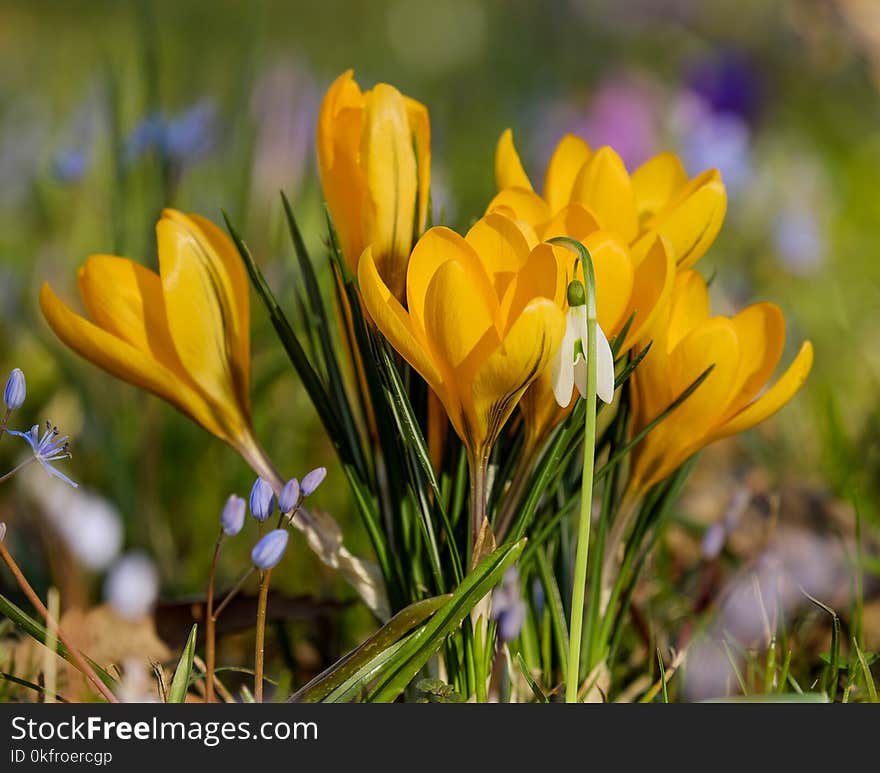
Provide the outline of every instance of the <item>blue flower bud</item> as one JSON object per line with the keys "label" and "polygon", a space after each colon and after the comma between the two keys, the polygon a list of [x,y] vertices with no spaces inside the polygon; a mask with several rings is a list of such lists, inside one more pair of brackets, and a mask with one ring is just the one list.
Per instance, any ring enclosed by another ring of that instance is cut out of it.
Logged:
{"label": "blue flower bud", "polygon": [[273,513],[275,506],[275,501],[273,489],[268,482],[261,478],[257,478],[252,488],[250,495],[250,509],[252,514],[258,521],[262,522],[268,519]]}
{"label": "blue flower bud", "polygon": [[246,514],[246,504],[244,499],[234,494],[229,496],[221,514],[221,526],[224,533],[229,536],[233,536],[239,533],[243,527]]}
{"label": "blue flower bud", "polygon": [[294,510],[299,502],[300,494],[300,484],[296,478],[292,478],[284,486],[279,496],[278,502],[280,511],[285,514],[290,513]]}
{"label": "blue flower bud", "polygon": [[283,556],[289,539],[289,532],[285,529],[275,529],[261,538],[252,550],[251,557],[254,565],[261,570],[268,570],[277,565]]}
{"label": "blue flower bud", "polygon": [[327,470],[322,466],[311,471],[304,476],[301,485],[301,492],[303,497],[308,497],[320,486],[327,474]]}
{"label": "blue flower bud", "polygon": [[4,542],[7,530],[7,527],[5,522],[0,522],[0,542]]}
{"label": "blue flower bud", "polygon": [[9,375],[5,388],[4,395],[5,406],[11,411],[16,410],[24,403],[26,395],[26,381],[23,372],[18,368],[14,368]]}

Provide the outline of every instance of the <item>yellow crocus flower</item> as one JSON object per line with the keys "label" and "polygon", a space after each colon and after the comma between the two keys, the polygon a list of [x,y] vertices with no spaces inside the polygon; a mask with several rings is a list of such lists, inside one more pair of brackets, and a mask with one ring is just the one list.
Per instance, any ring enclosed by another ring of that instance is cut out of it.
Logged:
{"label": "yellow crocus flower", "polygon": [[497,144],[495,167],[499,192],[489,208],[505,206],[534,226],[542,240],[563,233],[571,236],[569,220],[593,219],[597,228],[614,233],[632,247],[651,234],[660,234],[667,240],[679,270],[693,266],[710,246],[719,232],[726,210],[726,192],[718,170],[707,170],[690,180],[678,157],[671,153],[662,153],[652,158],[630,175],[618,154],[611,147],[602,147],[594,152],[585,141],[573,135],[565,135],[557,145],[546,170],[543,195],[537,194],[524,170],[514,144],[512,133],[508,128]]}
{"label": "yellow crocus flower", "polygon": [[398,300],[403,300],[407,263],[415,238],[424,228],[427,216],[430,179],[430,122],[425,105],[403,95],[395,87],[382,83],[363,93],[353,77],[353,70],[346,70],[329,88],[320,108],[317,131],[318,165],[323,190],[345,260],[355,275],[360,257],[367,246],[372,246],[373,259],[383,280]]}
{"label": "yellow crocus flower", "polygon": [[633,434],[637,433],[656,418],[710,366],[715,365],[708,377],[634,449],[629,489],[636,496],[669,475],[693,454],[713,441],[745,430],[761,422],[785,405],[804,384],[813,362],[813,345],[807,340],[784,374],[763,393],[782,356],[785,337],[785,321],[779,307],[770,303],[755,303],[731,318],[711,315],[706,281],[696,271],[687,270],[677,275],[671,296],[651,330],[652,348],[633,374]]}
{"label": "yellow crocus flower", "polygon": [[243,264],[233,244],[216,225],[199,216],[166,209],[156,227],[160,274],[126,258],[93,254],[78,271],[79,291],[91,321],[71,311],[45,282],[39,298],[44,316],[56,335],[77,353],[117,377],[158,395],[237,450],[261,476],[271,479],[265,459],[252,435],[250,413],[249,287]]}
{"label": "yellow crocus flower", "polygon": [[[45,283],[40,290],[40,306],[50,327],[68,347],[116,377],[158,395],[235,449],[260,477],[270,481],[278,494],[283,482],[252,432],[250,406],[249,284],[243,265],[234,244],[218,227],[205,218],[165,209],[156,227],[159,262],[158,274],[126,258],[93,254],[78,271],[79,292],[91,320],[72,312]],[[305,532],[309,545],[325,563],[341,571],[380,617],[387,617],[388,606],[383,585],[375,567],[348,553],[336,522],[326,513],[303,510],[293,524]]]}
{"label": "yellow crocus flower", "polygon": [[539,242],[532,231],[498,212],[481,218],[464,237],[445,227],[433,227],[422,236],[412,252],[406,278],[406,309],[402,306],[381,277],[370,247],[361,258],[358,277],[365,306],[378,328],[404,358],[422,375],[440,399],[454,428],[474,460],[484,460],[526,388],[548,364],[561,343],[565,325],[563,312],[555,299],[565,288],[559,286],[558,260],[568,260],[568,250]]}

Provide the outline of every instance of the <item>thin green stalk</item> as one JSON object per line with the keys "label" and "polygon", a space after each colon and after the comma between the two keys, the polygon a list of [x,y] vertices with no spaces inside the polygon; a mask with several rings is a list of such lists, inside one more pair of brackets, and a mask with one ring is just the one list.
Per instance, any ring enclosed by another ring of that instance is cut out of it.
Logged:
{"label": "thin green stalk", "polygon": [[8,423],[10,417],[12,413],[12,409],[7,409],[3,417],[0,421],[0,437],[1,439],[6,430]]}
{"label": "thin green stalk", "polygon": [[596,423],[597,357],[597,330],[594,269],[589,253],[582,245],[578,244],[586,280],[587,320],[586,364],[587,384],[585,399],[584,438],[584,461],[582,473],[580,515],[578,524],[577,545],[571,607],[568,665],[566,679],[565,699],[567,703],[577,702],[582,648],[582,633],[584,618],[584,604],[588,565],[595,455]]}

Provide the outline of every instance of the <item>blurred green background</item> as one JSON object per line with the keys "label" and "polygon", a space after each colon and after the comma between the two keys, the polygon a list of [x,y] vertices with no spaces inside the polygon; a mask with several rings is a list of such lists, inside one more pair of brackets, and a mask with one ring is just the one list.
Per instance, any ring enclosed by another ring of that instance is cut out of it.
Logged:
{"label": "blurred green background", "polygon": [[[12,423],[18,429],[48,418],[74,436],[74,457],[64,469],[107,504],[103,518],[54,511],[42,480],[5,485],[0,494],[0,519],[9,522],[11,544],[37,587],[58,583],[67,602],[97,603],[105,571],[125,551],[143,549],[157,564],[163,600],[195,597],[203,588],[221,506],[230,491],[247,496],[252,474],[235,454],[159,401],[100,372],[62,348],[42,320],[35,300],[42,281],[76,304],[76,269],[90,253],[116,253],[155,265],[153,227],[163,206],[170,205],[220,220],[223,207],[246,238],[280,298],[290,300],[295,274],[277,191],[290,195],[315,256],[323,255],[324,216],[314,161],[314,123],[321,94],[340,71],[352,66],[362,87],[386,80],[427,105],[432,118],[434,218],[465,228],[494,194],[493,152],[500,131],[511,125],[528,170],[538,182],[555,141],[566,131],[580,132],[592,145],[613,144],[632,168],[656,151],[680,152],[691,173],[719,165],[729,189],[728,218],[718,242],[697,267],[713,281],[714,309],[729,313],[756,299],[781,304],[789,324],[787,360],[807,336],[816,346],[816,367],[803,393],[764,427],[705,453],[702,464],[737,477],[758,466],[773,483],[795,479],[846,500],[857,494],[866,517],[875,518],[880,487],[878,380],[880,373],[880,195],[880,8],[857,0],[639,0],[512,2],[469,0],[323,0],[319,2],[0,2],[0,370],[21,367],[28,377],[28,402]],[[331,478],[315,497],[345,525],[347,542],[357,550],[369,550],[327,441],[255,298],[253,302],[254,410],[258,436],[285,475],[300,475],[315,465],[327,465]],[[349,592],[299,541],[277,582],[287,593],[346,598]],[[239,537],[222,556],[221,577],[231,583],[252,543]],[[24,448],[7,438],[0,445],[0,471],[12,467]],[[358,634],[342,632],[332,647],[342,647]],[[728,496],[722,477],[716,496]],[[0,587],[15,596],[5,575]]]}

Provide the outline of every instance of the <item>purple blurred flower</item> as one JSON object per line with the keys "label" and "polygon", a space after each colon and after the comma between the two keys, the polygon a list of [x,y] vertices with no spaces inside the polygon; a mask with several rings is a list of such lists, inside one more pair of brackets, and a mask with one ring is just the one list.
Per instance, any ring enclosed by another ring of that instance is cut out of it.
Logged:
{"label": "purple blurred flower", "polygon": [[774,224],[772,237],[779,261],[790,273],[801,276],[810,276],[818,272],[823,265],[826,249],[824,234],[815,214],[805,207],[794,205],[784,208]]}
{"label": "purple blurred flower", "polygon": [[539,160],[544,162],[548,160],[560,137],[567,132],[584,138],[594,149],[608,144],[618,153],[629,169],[633,169],[649,158],[658,148],[658,133],[656,96],[649,82],[626,74],[618,73],[607,76],[601,83],[585,108],[570,102],[561,103],[543,112],[549,116],[539,133],[540,145]]}
{"label": "purple blurred flower", "polygon": [[691,65],[689,73],[685,76],[685,82],[690,91],[700,97],[713,113],[733,114],[748,122],[754,120],[759,110],[761,101],[761,82],[757,70],[741,51],[727,50]]}
{"label": "purple blurred flower", "polygon": [[492,604],[491,615],[493,619],[497,621],[499,637],[504,641],[512,641],[518,636],[525,619],[526,606],[521,596],[519,577],[516,567],[511,567],[506,572],[499,587],[492,593]]}
{"label": "purple blurred flower", "polygon": [[303,180],[311,155],[312,137],[317,120],[320,95],[312,73],[300,60],[290,59],[276,62],[259,75],[254,86],[251,107],[257,132],[252,169],[253,186],[259,198],[276,196],[279,190],[295,190]]}
{"label": "purple blurred flower", "polygon": [[244,499],[232,493],[223,508],[221,515],[221,526],[224,533],[229,536],[235,536],[240,532],[244,525],[246,514],[246,504]]}
{"label": "purple blurred flower", "polygon": [[694,175],[710,168],[719,168],[727,190],[734,194],[741,190],[752,173],[751,131],[745,120],[733,113],[715,113],[701,97],[691,92],[684,92],[680,97],[672,115],[673,130],[678,135],[683,161],[690,174]]}

